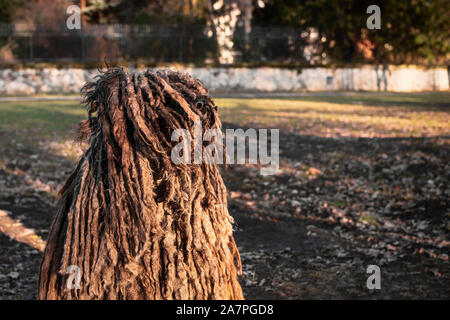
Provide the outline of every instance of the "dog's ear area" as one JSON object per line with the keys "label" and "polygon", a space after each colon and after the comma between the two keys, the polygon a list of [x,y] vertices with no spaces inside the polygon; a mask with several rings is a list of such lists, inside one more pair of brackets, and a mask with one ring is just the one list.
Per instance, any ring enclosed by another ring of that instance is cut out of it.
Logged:
{"label": "dog's ear area", "polygon": [[93,134],[95,134],[98,129],[101,129],[101,121],[111,109],[117,107],[117,91],[120,80],[127,76],[121,67],[112,67],[96,76],[93,80],[85,84],[80,91],[82,98],[82,102],[86,107],[88,114],[88,119],[81,121],[78,125],[75,135],[75,141],[80,142],[88,142]]}
{"label": "dog's ear area", "polygon": [[88,142],[92,134],[91,124],[89,119],[85,120],[83,120],[79,123],[75,133],[75,142],[83,143],[84,142]]}

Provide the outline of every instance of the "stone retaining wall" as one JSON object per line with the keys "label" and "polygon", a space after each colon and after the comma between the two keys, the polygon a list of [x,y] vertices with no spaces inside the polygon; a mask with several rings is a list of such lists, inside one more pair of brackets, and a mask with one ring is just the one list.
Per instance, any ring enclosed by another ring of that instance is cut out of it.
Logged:
{"label": "stone retaining wall", "polygon": [[[428,69],[418,66],[365,66],[356,68],[305,68],[300,70],[276,68],[191,68],[183,69],[202,81],[214,92],[228,92],[232,91],[251,92],[282,92],[305,91],[373,91],[408,92],[429,91],[444,91],[449,90],[449,76],[447,68],[432,68]],[[26,69],[18,70],[6,69],[0,70],[0,95],[27,95],[56,93],[60,94],[71,93],[78,93],[83,84],[94,77],[99,72],[95,70],[87,70],[71,68],[65,69],[46,68],[42,69]]]}

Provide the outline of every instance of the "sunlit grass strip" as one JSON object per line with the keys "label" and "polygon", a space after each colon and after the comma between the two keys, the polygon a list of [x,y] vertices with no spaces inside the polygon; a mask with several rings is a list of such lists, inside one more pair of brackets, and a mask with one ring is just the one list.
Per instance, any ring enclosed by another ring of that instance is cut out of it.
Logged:
{"label": "sunlit grass strip", "polygon": [[8,211],[0,210],[0,231],[14,240],[28,245],[42,252],[44,251],[46,243],[34,230],[26,227],[18,220],[13,219],[9,216]]}

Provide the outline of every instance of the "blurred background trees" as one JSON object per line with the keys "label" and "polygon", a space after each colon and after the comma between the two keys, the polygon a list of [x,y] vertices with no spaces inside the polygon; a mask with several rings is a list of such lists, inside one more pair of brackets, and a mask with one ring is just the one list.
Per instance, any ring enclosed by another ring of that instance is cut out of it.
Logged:
{"label": "blurred background trees", "polygon": [[[253,24],[267,26],[294,27],[306,30],[312,28],[318,32],[316,45],[321,53],[331,61],[348,63],[355,62],[402,63],[434,62],[441,63],[448,61],[450,23],[450,2],[446,0],[415,0],[407,1],[385,0],[381,1],[365,0],[309,0],[305,1],[287,0],[283,1],[269,0],[266,6],[255,10]],[[378,5],[381,10],[381,30],[367,30],[366,21],[369,15],[365,10],[372,4]]]}
{"label": "blurred background trees", "polygon": [[[366,63],[375,64],[410,64],[443,65],[449,62],[449,42],[450,0],[416,0],[406,1],[384,0],[379,1],[365,0],[136,0],[83,0],[79,1],[59,0],[0,0],[1,45],[3,53],[9,50],[10,59],[29,60],[32,52],[34,61],[58,59],[64,56],[69,60],[93,61],[106,56],[112,60],[140,61],[152,63],[165,62],[192,62],[196,64],[246,64],[266,65],[279,64],[300,66],[309,65],[333,65]],[[82,7],[84,26],[83,30],[69,32],[65,29],[66,9],[71,3]],[[377,4],[381,9],[381,30],[366,29],[367,6]],[[30,33],[20,34],[19,24],[25,24],[34,38],[30,41]],[[43,45],[45,35],[48,45]],[[52,48],[59,44],[62,49]],[[48,33],[41,36],[44,30]]]}

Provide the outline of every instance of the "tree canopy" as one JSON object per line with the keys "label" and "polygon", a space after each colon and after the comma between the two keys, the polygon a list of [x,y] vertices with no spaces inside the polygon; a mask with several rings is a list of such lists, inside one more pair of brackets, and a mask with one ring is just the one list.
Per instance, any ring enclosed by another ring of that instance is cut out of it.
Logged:
{"label": "tree canopy", "polygon": [[[97,0],[74,1],[61,0],[57,2],[81,4],[86,22],[92,24],[152,24],[177,26],[189,30],[201,30],[206,27],[212,27],[216,39],[221,27],[217,25],[217,21],[228,22],[232,16],[231,10],[227,17],[226,8],[238,8],[238,23],[231,33],[245,29],[246,37],[256,27],[269,29],[274,27],[282,29],[297,30],[296,36],[301,44],[300,34],[307,32],[317,35],[307,42],[315,48],[314,52],[323,64],[374,63],[383,63],[406,64],[410,63],[429,64],[448,64],[450,55],[449,42],[450,0],[413,0],[409,1],[383,0],[246,0]],[[34,3],[41,4],[48,0],[25,1],[21,0],[0,0],[0,23],[13,23],[19,8]],[[367,8],[374,4],[378,5],[381,11],[381,29],[369,30],[366,25],[368,17]],[[236,47],[250,47],[246,39],[243,46],[236,37]],[[252,54],[257,57],[265,50],[257,49]],[[286,51],[284,44],[275,47]]]}
{"label": "tree canopy", "polygon": [[[449,40],[450,2],[446,0],[417,0],[407,1],[385,0],[380,1],[364,0],[308,0],[304,1],[292,0],[279,1],[269,0],[265,7],[255,9],[254,25],[305,28],[312,27],[319,31],[318,44],[322,50],[332,61],[341,62],[355,62],[369,60],[376,62],[410,63],[428,60],[442,63],[449,54]],[[381,10],[381,29],[370,30],[366,29],[366,21],[369,16],[366,12],[368,5],[377,4]],[[365,57],[363,47],[369,47],[372,54]]]}

